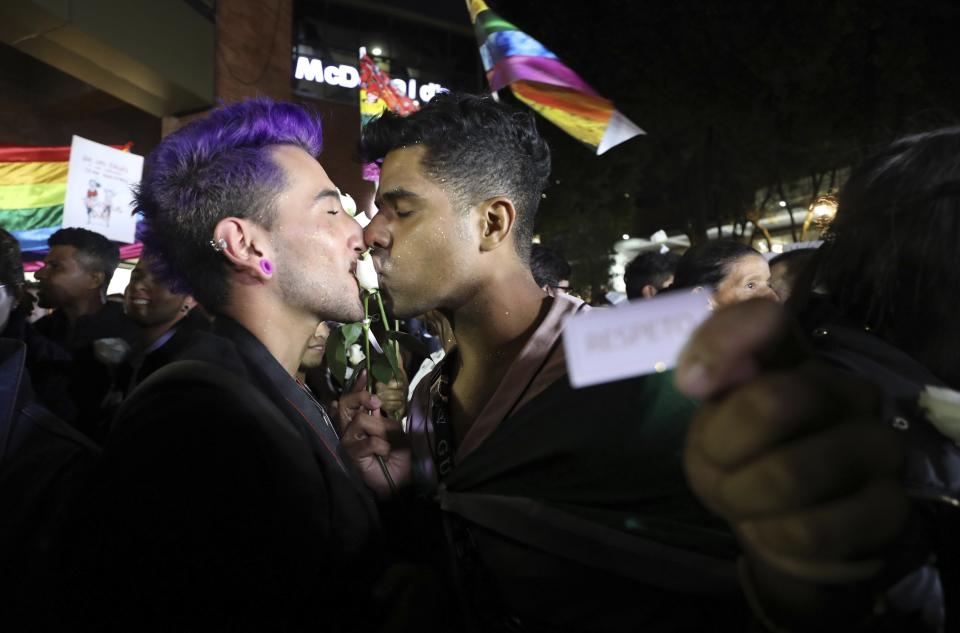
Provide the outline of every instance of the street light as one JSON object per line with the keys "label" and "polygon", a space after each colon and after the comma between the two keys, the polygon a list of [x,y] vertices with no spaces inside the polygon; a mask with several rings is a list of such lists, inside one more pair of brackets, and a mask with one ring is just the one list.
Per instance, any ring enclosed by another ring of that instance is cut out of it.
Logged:
{"label": "street light", "polygon": [[826,229],[836,216],[838,206],[837,199],[833,196],[828,194],[817,197],[810,204],[804,222],[801,235],[801,241],[805,241],[807,233],[811,224],[815,224],[817,228],[821,233]]}

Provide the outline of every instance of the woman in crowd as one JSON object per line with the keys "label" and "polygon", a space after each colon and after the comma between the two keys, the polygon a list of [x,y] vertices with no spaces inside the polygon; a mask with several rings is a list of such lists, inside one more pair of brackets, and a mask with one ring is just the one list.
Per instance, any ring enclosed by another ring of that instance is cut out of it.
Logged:
{"label": "woman in crowd", "polygon": [[722,239],[702,243],[687,250],[678,263],[672,288],[708,288],[712,290],[711,304],[717,308],[754,298],[778,299],[770,285],[770,269],[762,255],[749,246],[732,240]]}

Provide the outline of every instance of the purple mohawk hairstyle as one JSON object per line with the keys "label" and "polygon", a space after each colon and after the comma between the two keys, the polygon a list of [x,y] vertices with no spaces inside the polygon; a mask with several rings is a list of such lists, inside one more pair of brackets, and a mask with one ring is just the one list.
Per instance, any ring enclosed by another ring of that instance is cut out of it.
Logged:
{"label": "purple mohawk hairstyle", "polygon": [[144,215],[138,230],[139,236],[156,263],[155,273],[176,291],[190,293],[210,311],[216,313],[227,300],[226,262],[210,245],[216,224],[225,217],[238,217],[252,220],[269,229],[273,221],[275,200],[286,184],[283,170],[271,157],[271,147],[278,145],[293,145],[316,157],[322,149],[322,130],[319,118],[295,104],[275,102],[267,98],[255,98],[215,109],[206,118],[194,121],[164,139],[147,157],[141,182],[136,193],[136,209]]}

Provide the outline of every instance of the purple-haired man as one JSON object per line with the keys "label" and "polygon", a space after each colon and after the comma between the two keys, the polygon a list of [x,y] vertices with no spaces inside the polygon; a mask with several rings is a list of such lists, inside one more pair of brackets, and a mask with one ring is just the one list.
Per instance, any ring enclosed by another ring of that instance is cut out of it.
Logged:
{"label": "purple-haired man", "polygon": [[[334,630],[367,629],[378,611],[367,595],[381,569],[379,520],[372,495],[354,474],[327,414],[295,376],[306,346],[321,320],[358,321],[364,316],[353,271],[364,241],[358,223],[342,210],[338,190],[316,159],[321,149],[321,123],[298,106],[257,99],[226,106],[166,137],[147,159],[136,201],[146,223],[142,237],[147,249],[163,262],[154,272],[192,294],[217,319],[213,332],[199,332],[181,359],[154,374],[137,388],[121,409],[105,455],[83,534],[96,545],[81,548],[97,560],[79,567],[97,579],[95,592],[83,593],[87,613],[102,613],[106,621],[93,624],[135,631],[145,624],[164,630],[317,630],[322,624]],[[361,615],[349,605],[363,602]]]}

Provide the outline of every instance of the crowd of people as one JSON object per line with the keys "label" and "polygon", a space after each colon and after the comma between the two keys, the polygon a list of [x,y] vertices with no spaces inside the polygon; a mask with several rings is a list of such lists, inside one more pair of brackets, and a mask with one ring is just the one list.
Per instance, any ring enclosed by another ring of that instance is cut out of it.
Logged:
{"label": "crowd of people", "polygon": [[[115,244],[84,229],[63,229],[51,237],[44,267],[37,272],[39,305],[53,311],[34,323],[17,241],[0,230],[0,593],[9,630],[278,631],[958,631],[960,557],[951,537],[960,525],[960,433],[949,415],[960,390],[950,298],[960,279],[952,260],[960,229],[960,127],[902,138],[853,171],[824,245],[768,260],[733,239],[706,241],[683,253],[642,253],[625,270],[627,294],[640,302],[664,293],[709,291],[713,314],[688,341],[675,370],[575,390],[568,382],[562,337],[565,318],[592,309],[570,292],[571,267],[555,252],[531,243],[537,208],[550,173],[550,151],[529,113],[481,96],[445,92],[408,117],[386,113],[363,129],[359,155],[380,168],[375,214],[364,229],[341,206],[340,192],[321,165],[322,131],[317,117],[298,106],[259,98],[221,107],[170,135],[147,157],[136,200],[144,249],[119,304],[105,297],[119,257]],[[366,375],[344,389],[324,361],[331,329],[366,318],[355,274],[358,256],[371,250],[387,310],[428,343],[399,379],[384,383]]]}

